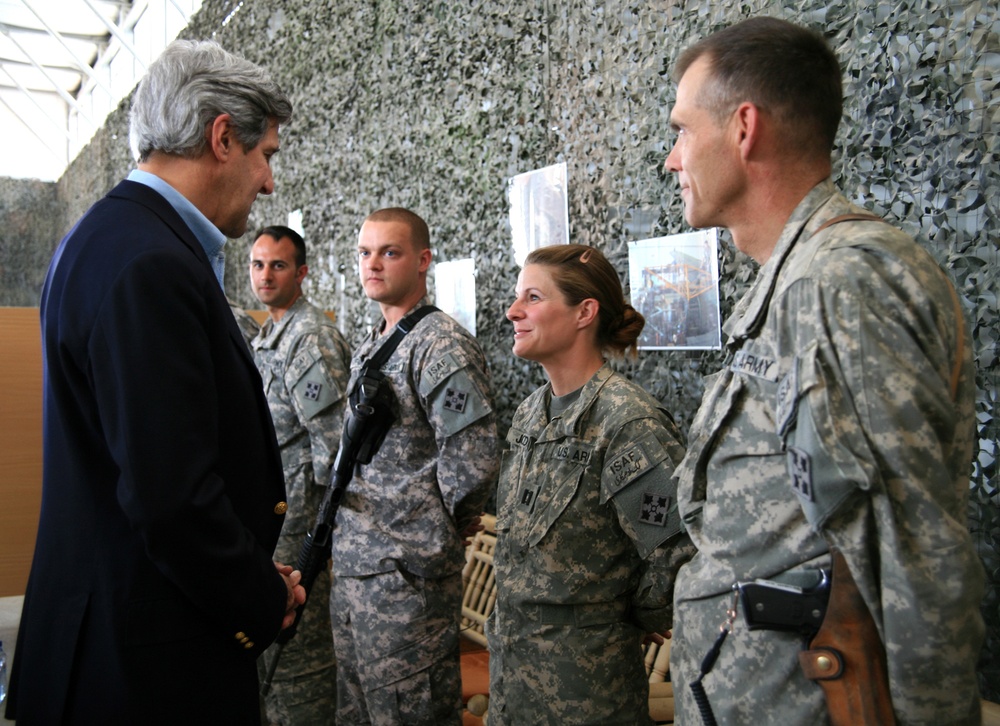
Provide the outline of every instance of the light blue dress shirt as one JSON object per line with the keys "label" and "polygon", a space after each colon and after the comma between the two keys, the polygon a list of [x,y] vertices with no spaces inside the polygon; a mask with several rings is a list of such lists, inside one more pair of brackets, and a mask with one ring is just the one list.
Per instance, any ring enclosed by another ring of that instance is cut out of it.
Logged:
{"label": "light blue dress shirt", "polygon": [[136,169],[129,172],[128,180],[148,186],[163,196],[188,226],[203,248],[220,285],[224,291],[225,257],[224,247],[227,240],[225,235],[198,210],[192,203],[169,184],[159,177],[151,173]]}

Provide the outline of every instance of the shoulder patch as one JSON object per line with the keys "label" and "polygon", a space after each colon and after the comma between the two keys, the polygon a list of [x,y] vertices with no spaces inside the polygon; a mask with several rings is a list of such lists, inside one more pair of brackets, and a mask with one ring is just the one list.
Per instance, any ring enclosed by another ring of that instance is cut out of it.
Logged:
{"label": "shoulder patch", "polygon": [[466,365],[454,353],[449,352],[426,367],[421,373],[420,394],[427,395],[452,375]]}
{"label": "shoulder patch", "polygon": [[295,399],[297,408],[302,412],[302,416],[306,419],[310,419],[317,415],[342,398],[344,394],[340,387],[333,379],[322,362],[316,362],[303,372],[291,389],[291,395]]}
{"label": "shoulder patch", "polygon": [[606,459],[603,478],[603,501],[608,498],[667,458],[667,453],[664,447],[652,433],[647,433],[629,447],[618,451]]}
{"label": "shoulder patch", "polygon": [[670,497],[660,493],[645,491],[642,496],[638,521],[660,527],[666,526],[669,511],[672,503]]}
{"label": "shoulder patch", "polygon": [[447,377],[447,384],[432,389],[428,398],[428,417],[434,426],[446,436],[451,436],[490,413],[492,409],[486,397],[472,378],[464,370],[460,369]]}

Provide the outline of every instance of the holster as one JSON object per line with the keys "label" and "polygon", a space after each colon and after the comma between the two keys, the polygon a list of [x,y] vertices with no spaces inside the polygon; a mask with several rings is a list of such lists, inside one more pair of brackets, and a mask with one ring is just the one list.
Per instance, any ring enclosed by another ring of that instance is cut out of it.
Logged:
{"label": "holster", "polygon": [[807,677],[816,682],[824,689],[831,726],[889,726],[895,723],[889,687],[885,651],[872,616],[858,589],[843,555],[838,549],[830,548],[833,557],[832,582],[828,606],[822,625],[810,643],[810,649],[799,653],[800,666]]}

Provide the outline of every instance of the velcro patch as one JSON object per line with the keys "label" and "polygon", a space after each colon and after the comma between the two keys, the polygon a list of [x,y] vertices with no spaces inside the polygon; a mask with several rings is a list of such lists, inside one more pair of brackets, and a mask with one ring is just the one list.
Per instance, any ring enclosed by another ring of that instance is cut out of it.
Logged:
{"label": "velcro patch", "polygon": [[644,523],[662,527],[666,525],[670,506],[670,498],[666,496],[649,492],[644,492],[642,499],[638,520]]}
{"label": "velcro patch", "polygon": [[778,368],[777,361],[773,358],[756,354],[744,350],[736,351],[730,367],[732,371],[764,379],[775,383],[778,378]]}
{"label": "velcro patch", "polygon": [[422,393],[427,394],[432,391],[442,382],[454,373],[465,366],[453,353],[447,353],[439,359],[430,364],[422,371],[421,376],[420,388]]}
{"label": "velcro patch", "polygon": [[788,373],[782,377],[777,389],[775,410],[777,435],[783,438],[795,420],[799,389],[799,368],[798,359],[795,359]]}
{"label": "velcro patch", "polygon": [[309,400],[316,401],[319,399],[323,386],[319,383],[314,381],[306,382],[304,393],[304,397]]}
{"label": "velcro patch", "polygon": [[449,387],[446,390],[443,407],[447,410],[459,413],[464,413],[469,393],[457,390]]}
{"label": "velcro patch", "polygon": [[635,479],[651,467],[651,462],[640,442],[615,456],[605,467],[605,473],[611,477],[612,490],[618,490],[625,484]]}
{"label": "velcro patch", "polygon": [[812,464],[810,456],[805,450],[790,446],[787,448],[788,468],[791,478],[792,487],[800,497],[809,502],[815,502],[812,472]]}
{"label": "velcro patch", "polygon": [[588,445],[575,443],[557,445],[555,451],[555,458],[559,460],[563,460],[584,465],[589,463],[592,453],[592,447]]}

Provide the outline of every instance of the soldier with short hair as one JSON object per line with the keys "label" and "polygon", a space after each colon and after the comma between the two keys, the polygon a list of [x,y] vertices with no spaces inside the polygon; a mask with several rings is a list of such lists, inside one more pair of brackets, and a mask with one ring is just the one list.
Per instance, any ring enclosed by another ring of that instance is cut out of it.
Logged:
{"label": "soldier with short hair", "polygon": [[[337,451],[347,402],[346,387],[349,376],[350,348],[330,318],[302,294],[302,283],[308,273],[305,241],[296,231],[284,226],[269,226],[259,232],[250,252],[249,272],[254,293],[270,313],[252,343],[281,451],[289,507],[275,553],[283,561],[296,562],[304,540],[314,525]],[[336,668],[329,617],[330,574],[325,568],[318,574],[294,638],[283,648],[265,703],[267,719],[274,726],[320,726],[334,724],[336,703]],[[275,645],[257,662],[262,679],[277,654]]]}
{"label": "soldier with short hair", "polygon": [[[984,575],[966,524],[971,455],[975,434],[973,349],[955,290],[934,259],[909,236],[847,201],[831,181],[831,150],[841,115],[841,69],[822,35],[780,19],[752,18],[709,36],[682,53],[675,74],[679,81],[670,120],[678,138],[664,164],[678,179],[689,225],[727,227],[737,248],[761,264],[756,282],[726,322],[728,365],[710,379],[690,433],[687,456],[678,468],[680,512],[699,553],[681,569],[675,592],[675,624],[671,663],[678,722],[696,724],[704,707],[688,684],[700,684],[719,723],[826,723],[829,712],[851,705],[832,695],[867,664],[886,660],[885,695],[899,724],[974,724],[981,718],[975,666],[985,631],[979,609]],[[875,634],[858,653],[835,641],[846,664],[839,679],[835,657],[803,654],[803,634],[774,627],[802,627],[793,617],[823,584],[823,571],[843,561],[847,570],[834,573],[827,619],[844,617],[838,593],[850,593]],[[738,618],[703,678],[700,667],[729,617],[735,583],[758,581],[786,599],[766,628],[752,630]],[[856,679],[862,702],[876,703],[877,679]],[[893,716],[852,713],[851,723],[886,723]]]}
{"label": "soldier with short hair", "polygon": [[[475,338],[444,312],[433,311],[415,324],[381,368],[397,401],[397,418],[370,464],[359,465],[343,497],[332,541],[334,580],[331,608],[338,665],[338,724],[459,724],[461,720],[461,684],[458,642],[462,595],[463,537],[481,514],[497,475],[498,451],[490,382],[484,355]],[[424,306],[427,273],[432,257],[427,224],[409,209],[392,208],[375,211],[363,222],[358,241],[360,277],[367,297],[378,302],[383,316],[353,355],[351,387],[357,380],[365,363],[384,345],[404,317]]]}

